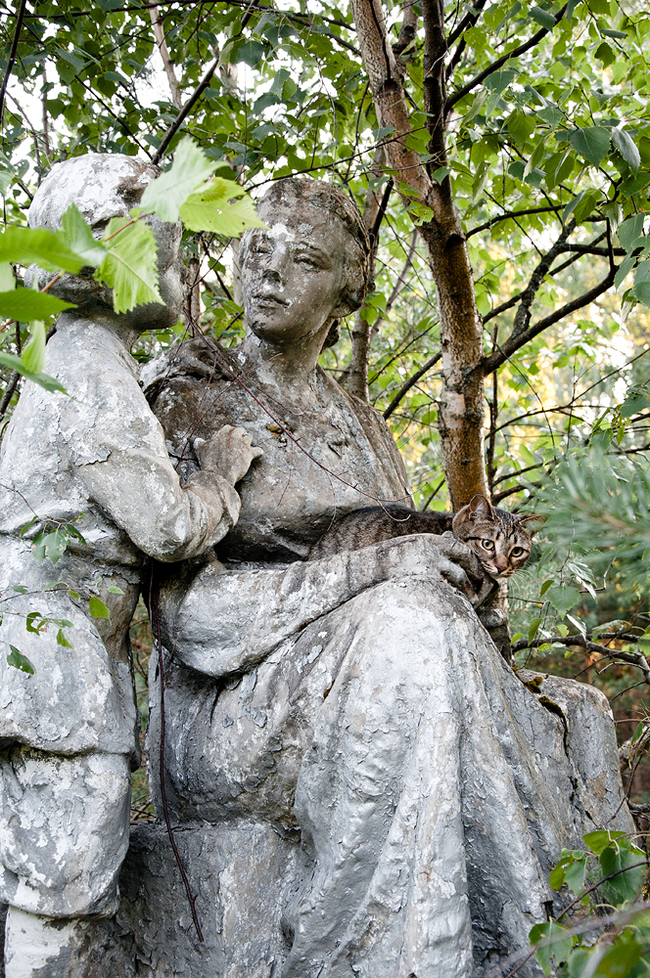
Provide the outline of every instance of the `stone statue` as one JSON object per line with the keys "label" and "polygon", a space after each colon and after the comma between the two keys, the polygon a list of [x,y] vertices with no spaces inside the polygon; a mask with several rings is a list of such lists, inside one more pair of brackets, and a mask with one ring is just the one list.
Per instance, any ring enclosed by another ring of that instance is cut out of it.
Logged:
{"label": "stone statue", "polygon": [[[246,432],[228,426],[196,446],[202,466],[182,488],[166,451],[163,433],[140,389],[130,347],[142,331],[173,326],[179,315],[183,292],[179,251],[181,228],[149,219],[157,238],[160,288],[165,303],[142,306],[127,314],[114,314],[110,291],[85,274],[63,276],[50,290],[78,306],[61,315],[47,349],[45,371],[63,383],[68,395],[27,384],[4,437],[0,467],[0,901],[9,905],[6,935],[6,978],[42,975],[63,976],[74,948],[75,918],[113,915],[118,905],[117,879],[129,842],[130,767],[139,764],[139,726],[134,696],[128,632],[147,557],[166,562],[194,557],[213,547],[236,522],[240,503],[234,487],[258,453]],[[88,155],[55,166],[34,197],[29,214],[31,226],[57,229],[69,204],[75,202],[100,236],[109,218],[128,215],[157,169],[125,156]],[[47,557],[39,562],[32,553],[36,535],[73,526],[68,547],[56,563]],[[34,665],[32,676],[9,663],[10,649],[17,648]],[[88,599],[96,598],[110,608],[110,618],[92,617]]]}
{"label": "stone statue", "polygon": [[[242,481],[240,517],[211,555],[156,571],[152,605],[166,645],[164,766],[167,803],[204,929],[205,943],[197,943],[161,829],[145,827],[135,835],[118,921],[135,941],[139,974],[220,978],[477,978],[527,944],[530,926],[547,918],[558,898],[548,889],[548,871],[563,846],[576,847],[582,834],[599,826],[633,829],[622,797],[612,719],[605,697],[587,685],[546,677],[533,693],[499,655],[471,606],[483,574],[462,543],[445,537],[410,536],[311,562],[301,560],[336,515],[378,500],[409,501],[405,469],[383,421],[369,406],[349,396],[316,365],[323,345],[335,339],[335,320],[359,307],[368,283],[368,243],[359,212],[342,192],[308,179],[276,183],[260,203],[260,215],[270,227],[246,233],[240,254],[247,334],[241,346],[227,352],[206,340],[190,341],[148,368],[149,395],[183,479],[194,479],[198,466],[191,439],[209,438],[225,424],[242,425],[263,450]],[[152,656],[149,755],[153,791],[160,816],[160,674]],[[533,960],[519,972],[523,977],[542,974]]]}

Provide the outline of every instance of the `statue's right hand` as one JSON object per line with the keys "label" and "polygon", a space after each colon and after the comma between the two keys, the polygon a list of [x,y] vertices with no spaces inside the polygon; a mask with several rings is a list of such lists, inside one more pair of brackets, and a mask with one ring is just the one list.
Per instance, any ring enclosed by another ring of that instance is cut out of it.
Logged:
{"label": "statue's right hand", "polygon": [[466,595],[473,605],[480,604],[483,599],[482,588],[485,577],[485,573],[475,554],[462,542],[449,533],[440,535],[426,534],[418,534],[389,541],[391,552],[391,576],[398,575],[408,576],[422,574],[447,582]]}
{"label": "statue's right hand", "polygon": [[194,439],[194,448],[203,471],[216,471],[234,486],[248,471],[253,460],[262,454],[262,449],[252,446],[252,436],[242,428],[225,425],[208,440],[198,438]]}

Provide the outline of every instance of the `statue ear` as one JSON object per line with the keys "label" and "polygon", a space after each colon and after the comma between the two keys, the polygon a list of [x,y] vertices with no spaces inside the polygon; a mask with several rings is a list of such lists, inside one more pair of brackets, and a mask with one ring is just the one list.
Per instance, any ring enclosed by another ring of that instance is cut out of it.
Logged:
{"label": "statue ear", "polygon": [[[541,525],[546,522],[548,518],[546,515],[536,514],[525,514],[518,517],[518,522],[522,525],[526,526],[527,531],[530,536],[534,536],[541,528]],[[531,523],[536,523],[540,524],[531,528],[527,527],[526,525]]]}

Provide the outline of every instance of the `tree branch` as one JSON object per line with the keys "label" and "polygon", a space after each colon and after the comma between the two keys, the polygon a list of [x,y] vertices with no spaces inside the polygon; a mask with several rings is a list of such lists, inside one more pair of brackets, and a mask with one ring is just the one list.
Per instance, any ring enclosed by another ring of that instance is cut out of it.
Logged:
{"label": "tree branch", "polygon": [[488,357],[484,357],[479,366],[485,376],[503,364],[510,356],[540,333],[572,313],[588,305],[609,289],[613,285],[616,270],[615,266],[602,281],[587,292],[568,303],[516,336],[511,335],[499,349]]}
{"label": "tree branch", "polygon": [[182,102],[177,77],[168,50],[163,26],[163,22],[160,17],[159,7],[153,6],[149,8],[149,12],[157,45],[167,77],[173,104],[180,111],[182,107]]}
{"label": "tree branch", "polygon": [[510,339],[514,339],[528,328],[531,315],[531,306],[544,278],[558,254],[563,250],[568,237],[576,227],[576,220],[571,220],[564,227],[556,242],[542,258],[534,270],[528,284],[521,294],[521,299],[514,321]]}
{"label": "tree branch", "polygon": [[13,37],[5,72],[0,90],[0,122],[4,112],[5,97],[9,80],[16,58],[20,35],[26,7],[26,0],[20,0],[16,15],[16,19]]}
{"label": "tree branch", "polygon": [[442,354],[439,352],[432,357],[415,373],[402,385],[383,413],[384,418],[388,419],[398,406],[408,392],[441,358]]}
{"label": "tree branch", "polygon": [[[521,55],[539,43],[554,28],[542,28],[527,41],[499,58],[478,75],[473,78],[447,100],[447,112],[450,112],[454,105],[466,95],[486,79],[490,75],[501,68],[506,62]],[[555,16],[555,25],[563,18],[567,8],[566,3]]]}
{"label": "tree branch", "polygon": [[560,205],[554,206],[547,206],[530,208],[517,211],[511,211],[498,215],[466,232],[466,237],[468,238],[474,235],[490,228],[499,222],[518,217],[542,213],[553,212],[557,212],[562,209]]}

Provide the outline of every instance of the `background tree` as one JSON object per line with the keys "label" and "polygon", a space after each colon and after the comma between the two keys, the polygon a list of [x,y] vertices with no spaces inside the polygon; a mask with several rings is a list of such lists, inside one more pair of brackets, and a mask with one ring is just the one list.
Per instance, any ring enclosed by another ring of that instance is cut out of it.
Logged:
{"label": "background tree", "polygon": [[[649,21],[642,0],[574,0],[533,4],[510,0],[327,3],[314,0],[174,0],[156,5],[129,0],[19,0],[14,8],[1,3],[0,182],[7,221],[21,224],[34,186],[54,161],[90,150],[136,154],[166,166],[184,133],[190,133],[215,163],[256,194],[269,180],[298,173],[335,181],[358,200],[373,238],[377,286],[337,347],[323,355],[323,365],[345,386],[383,411],[406,458],[419,507],[461,505],[479,488],[516,506],[541,497],[554,527],[539,560],[512,582],[519,661],[531,654],[556,655],[556,666],[601,671],[631,734],[640,708],[626,688],[636,680],[611,658],[640,654],[638,681],[643,681],[647,593],[642,551],[621,550],[597,514],[611,511],[611,493],[629,503],[619,529],[624,540],[643,499],[640,482],[626,476],[625,459],[645,472],[650,395],[646,362],[650,269],[647,215],[650,180]],[[231,344],[241,334],[241,313],[226,239],[202,232],[186,238],[194,284],[187,322]],[[580,461],[583,486],[577,491],[559,463],[596,443],[602,453],[597,462]],[[0,334],[9,352],[20,352],[26,328],[10,325]],[[6,417],[17,397],[15,377],[6,372],[0,414]],[[556,547],[565,528],[572,549]],[[140,352],[146,358],[154,348],[150,339]]]}

